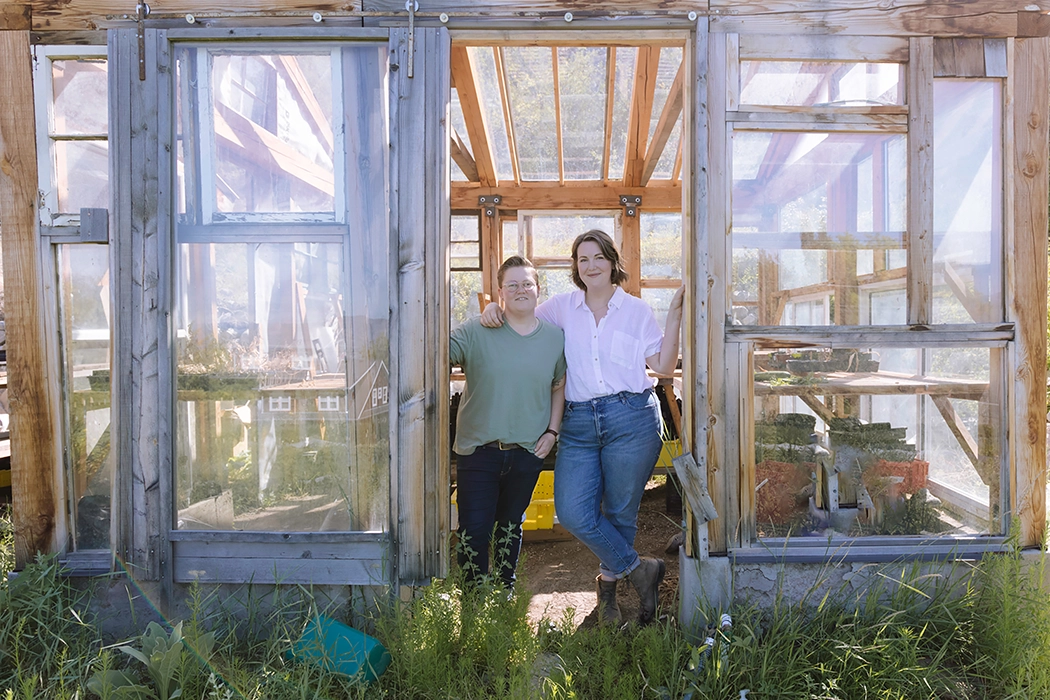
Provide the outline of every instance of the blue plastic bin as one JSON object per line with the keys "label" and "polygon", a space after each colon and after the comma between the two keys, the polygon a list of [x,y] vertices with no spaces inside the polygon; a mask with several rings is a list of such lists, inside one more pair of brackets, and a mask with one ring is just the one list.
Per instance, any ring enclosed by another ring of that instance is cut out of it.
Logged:
{"label": "blue plastic bin", "polygon": [[367,682],[374,681],[385,671],[391,660],[391,655],[378,640],[349,626],[320,614],[308,623],[300,640],[292,646],[290,653],[294,658],[311,661],[330,671],[353,677],[358,677]]}

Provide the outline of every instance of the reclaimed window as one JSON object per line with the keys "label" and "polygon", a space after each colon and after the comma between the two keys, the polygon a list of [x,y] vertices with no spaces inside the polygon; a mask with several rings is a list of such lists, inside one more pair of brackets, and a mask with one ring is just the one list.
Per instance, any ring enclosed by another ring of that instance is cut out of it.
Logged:
{"label": "reclaimed window", "polygon": [[59,335],[61,342],[66,435],[66,481],[69,497],[71,524],[71,550],[110,549],[111,503],[114,475],[110,428],[110,324],[109,249],[107,245],[77,244],[55,245],[59,299]]}
{"label": "reclaimed window", "polygon": [[[909,182],[909,169],[910,149],[902,63],[777,59],[758,41],[741,48],[738,101],[727,114],[732,181],[731,212],[730,353],[741,352],[740,364],[752,370],[750,385],[738,391],[749,417],[740,442],[741,460],[753,478],[754,535],[759,537],[912,535],[962,537],[1004,534],[1008,501],[1004,493],[1005,348],[1011,336],[989,325],[1002,320],[1002,101],[1000,80],[937,78],[925,109],[933,115],[933,151],[929,182]],[[913,248],[929,244],[908,228],[917,215],[909,206],[932,206],[933,236],[929,254],[915,254]],[[749,60],[744,49],[764,55]],[[923,188],[933,197],[913,197]],[[798,53],[787,43],[779,51]]]}
{"label": "reclaimed window", "polygon": [[483,294],[483,282],[481,266],[481,225],[479,213],[475,211],[469,212],[454,212],[451,217],[450,284],[450,313],[451,327],[456,328],[470,318],[479,316],[481,311],[479,294]]}
{"label": "reclaimed window", "polygon": [[238,530],[290,532],[385,531],[389,525],[389,328],[386,80],[388,72],[386,44],[347,44],[178,46],[176,51],[178,168],[177,183],[175,345],[176,389],[175,528],[183,530]]}
{"label": "reclaimed window", "polygon": [[105,47],[37,47],[35,54],[35,75],[38,121],[39,179],[42,196],[40,213],[41,223],[47,226],[78,223],[81,208],[108,208],[109,192],[107,60]]}

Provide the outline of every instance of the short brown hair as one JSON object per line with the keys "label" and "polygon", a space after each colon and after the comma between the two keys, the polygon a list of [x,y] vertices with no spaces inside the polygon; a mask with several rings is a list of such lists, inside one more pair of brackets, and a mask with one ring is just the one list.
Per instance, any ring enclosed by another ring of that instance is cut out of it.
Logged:
{"label": "short brown hair", "polygon": [[506,270],[517,267],[522,267],[531,270],[534,281],[538,282],[538,274],[534,265],[529,259],[519,255],[515,255],[506,259],[499,268],[497,274],[497,281],[500,288],[502,285]]}
{"label": "short brown hair", "polygon": [[572,246],[572,268],[571,272],[572,280],[578,288],[586,291],[586,286],[578,273],[577,258],[578,247],[584,242],[591,241],[599,245],[602,255],[612,263],[611,278],[611,284],[620,285],[628,279],[628,275],[625,270],[618,250],[612,238],[602,230],[594,229],[578,235]]}

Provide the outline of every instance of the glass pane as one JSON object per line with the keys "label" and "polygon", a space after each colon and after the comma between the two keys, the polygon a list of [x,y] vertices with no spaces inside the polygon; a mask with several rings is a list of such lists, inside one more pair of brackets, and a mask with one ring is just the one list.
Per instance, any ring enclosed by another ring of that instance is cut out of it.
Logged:
{"label": "glass pane", "polygon": [[649,213],[642,211],[640,221],[641,261],[641,278],[663,278],[680,279],[682,275],[682,215],[677,213]]}
{"label": "glass pane", "polygon": [[858,63],[763,61],[745,61],[740,61],[740,104],[747,105],[837,107],[875,105],[904,105],[902,73],[902,65],[894,63]]}
{"label": "glass pane", "polygon": [[480,268],[480,254],[479,252],[480,244],[476,242],[459,243],[453,242],[450,247],[450,261],[451,269],[456,270],[476,269]]}
{"label": "glass pane", "polygon": [[450,277],[450,313],[451,329],[455,328],[471,318],[480,316],[480,303],[478,294],[482,293],[482,271],[452,271]]}
{"label": "glass pane", "polygon": [[468,215],[453,215],[451,218],[451,241],[472,241],[476,242],[480,240],[480,217],[476,214]]}
{"label": "glass pane", "polygon": [[756,506],[759,535],[877,535],[998,534],[1002,453],[1002,358],[999,349],[957,348],[938,349],[902,348],[799,348],[755,351],[754,358]]}
{"label": "glass pane", "polygon": [[451,269],[476,269],[480,267],[480,222],[478,214],[471,215],[452,215],[451,220],[451,240],[450,259]]}
{"label": "glass pane", "polygon": [[108,145],[106,141],[58,141],[54,143],[55,166],[55,182],[57,191],[59,213],[79,214],[81,208],[109,208],[109,198],[108,175],[109,171],[108,152]]}
{"label": "glass pane", "polygon": [[664,328],[671,299],[677,289],[671,288],[667,289],[661,288],[641,288],[641,298],[648,303],[652,309],[661,328]]}
{"label": "glass pane", "polygon": [[105,59],[68,59],[52,61],[53,115],[53,135],[106,135],[108,131],[107,63]]}
{"label": "glass pane", "polygon": [[[477,82],[489,140],[489,145],[495,159],[497,179],[502,180],[513,180],[514,176],[509,147],[508,137],[495,61],[495,53],[498,49],[486,47],[468,47]],[[461,132],[461,136],[467,138],[466,132]]]}
{"label": "glass pane", "polygon": [[578,289],[571,278],[571,269],[567,266],[546,266],[537,269],[539,284],[539,301],[541,302],[555,295],[574,291]]}
{"label": "glass pane", "polygon": [[[183,244],[180,248],[178,323],[176,356],[178,392],[176,490],[179,529],[296,531],[384,530],[389,464],[386,289],[371,300],[360,279],[346,285],[343,248],[335,244]],[[374,279],[363,261],[358,277]]]}
{"label": "glass pane", "polygon": [[601,169],[604,146],[604,133],[606,98],[606,58],[608,51],[605,47],[563,47],[557,49],[558,61],[561,120],[563,147],[564,175],[567,180],[587,179],[596,180],[602,177]]}
{"label": "glass pane", "polygon": [[[732,237],[734,265],[751,266],[733,273],[734,282],[746,285],[739,295],[734,290],[733,303],[749,301],[756,305],[732,311],[733,318],[754,318],[758,325],[854,325],[871,323],[860,302],[874,289],[905,288],[906,267],[890,273],[887,253],[904,252],[906,195],[905,139],[904,135],[818,132],[767,132],[735,131],[733,137]],[[864,252],[872,262],[870,274],[864,268]]]}
{"label": "glass pane", "polygon": [[504,47],[503,52],[509,92],[509,98],[521,177],[525,180],[558,180],[559,176],[554,98],[552,50],[548,47]]}
{"label": "glass pane", "polygon": [[934,86],[934,291],[932,318],[934,323],[996,322],[1002,320],[1001,248],[1002,244],[1002,139],[1000,81],[936,80]]}
{"label": "glass pane", "polygon": [[637,47],[617,47],[615,51],[615,81],[614,86],[612,132],[610,143],[610,160],[607,178],[613,180],[623,180],[626,162],[626,152],[635,67],[637,56]]}
{"label": "glass pane", "polygon": [[[199,176],[201,182],[187,181],[186,187],[201,188],[183,193],[195,222],[227,219],[229,214],[290,213],[316,213],[324,213],[330,221],[336,208],[337,144],[344,136],[332,126],[337,106],[333,100],[333,81],[341,72],[342,60],[362,70],[366,62],[352,57],[361,48],[265,53],[257,50],[185,48],[178,51],[180,110],[179,134],[194,152],[183,155],[193,160],[182,165]],[[378,57],[385,48],[366,47],[362,50]],[[367,78],[361,88],[369,96],[374,85]],[[357,81],[360,76],[348,75],[347,82]]]}
{"label": "glass pane", "polygon": [[615,219],[611,216],[604,216],[593,214],[567,214],[551,215],[521,214],[525,221],[527,234],[531,239],[531,254],[534,259],[551,258],[570,258],[572,244],[577,236],[589,230],[599,229],[615,237]]}
{"label": "glass pane", "polygon": [[520,245],[518,226],[517,220],[511,219],[503,219],[501,223],[502,225],[502,234],[503,256],[504,259],[513,255],[525,255],[524,246]]}
{"label": "glass pane", "polygon": [[57,246],[59,278],[61,341],[67,421],[67,470],[74,527],[74,550],[110,549],[111,502],[113,466],[110,429],[110,302],[108,246],[81,244]]}
{"label": "glass pane", "polygon": [[[451,111],[452,125],[453,129],[464,145],[469,144],[469,136],[466,127],[465,120],[457,91],[453,90],[451,94]],[[465,181],[468,179],[456,161],[452,159],[452,179],[455,181]]]}

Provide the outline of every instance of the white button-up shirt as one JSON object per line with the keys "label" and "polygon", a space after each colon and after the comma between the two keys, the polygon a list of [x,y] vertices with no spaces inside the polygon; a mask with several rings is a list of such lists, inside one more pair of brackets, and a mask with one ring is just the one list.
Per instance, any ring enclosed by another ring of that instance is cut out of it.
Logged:
{"label": "white button-up shirt", "polygon": [[566,400],[583,401],[624,391],[639,393],[654,385],[646,370],[646,358],[658,353],[662,347],[663,334],[648,303],[617,288],[609,302],[607,314],[597,324],[585,301],[585,292],[581,290],[557,295],[540,304],[536,310],[537,317],[561,327],[565,335],[565,354],[567,367]]}

